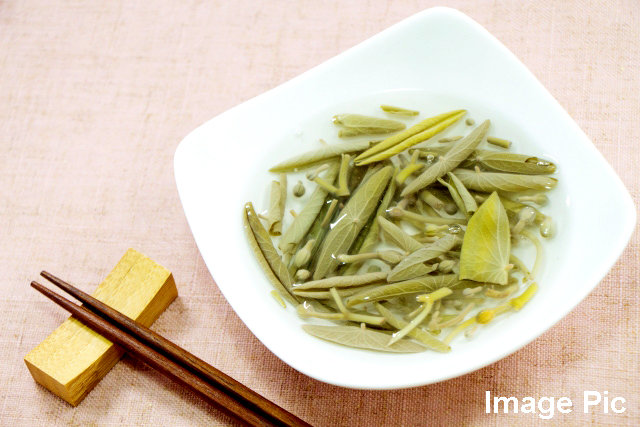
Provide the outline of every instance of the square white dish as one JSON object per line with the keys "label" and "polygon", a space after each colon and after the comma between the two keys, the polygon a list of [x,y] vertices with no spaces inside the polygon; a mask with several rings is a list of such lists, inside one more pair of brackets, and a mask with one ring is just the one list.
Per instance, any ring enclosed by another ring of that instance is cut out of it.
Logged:
{"label": "square white dish", "polygon": [[[635,227],[635,206],[619,178],[574,121],[518,59],[480,25],[456,10],[435,7],[413,16],[294,79],[216,117],[194,130],[181,142],[174,157],[177,186],[186,216],[206,265],[229,303],[254,335],[279,358],[302,373],[331,384],[360,389],[390,389],[424,385],[456,377],[488,365],[522,348],[562,319],[598,284],[622,253]],[[306,334],[293,307],[282,309],[269,294],[271,287],[254,258],[245,239],[241,215],[244,203],[252,200],[258,211],[268,207],[267,188],[274,175],[267,172],[269,167],[288,157],[316,147],[318,138],[337,143],[336,131],[328,118],[342,112],[374,113],[380,103],[420,108],[422,118],[462,107],[477,121],[490,117],[495,135],[514,140],[513,151],[553,158],[559,167],[557,188],[550,192],[550,207],[542,210],[556,219],[557,235],[547,243],[544,270],[538,281],[540,290],[524,309],[482,329],[476,338],[453,340],[451,353],[388,354],[341,347]],[[593,202],[593,193],[607,194],[607,204]]]}

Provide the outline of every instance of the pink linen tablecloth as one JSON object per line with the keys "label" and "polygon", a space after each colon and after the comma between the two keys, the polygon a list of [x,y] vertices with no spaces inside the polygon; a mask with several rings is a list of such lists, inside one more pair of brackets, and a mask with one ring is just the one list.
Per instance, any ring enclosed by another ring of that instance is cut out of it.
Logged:
{"label": "pink linen tablecloth", "polygon": [[[68,316],[27,286],[44,268],[91,292],[131,246],[173,271],[181,295],[153,326],[156,330],[260,393],[317,426],[367,426],[640,425],[639,307],[640,243],[637,229],[623,256],[593,293],[560,323],[524,349],[488,367],[462,377],[434,385],[397,391],[364,391],[344,389],[312,380],[282,363],[251,334],[227,304],[202,261],[182,211],[173,176],[173,153],[180,140],[191,130],[217,114],[290,79],[413,14],[438,4],[457,8],[482,24],[521,59],[569,112],[619,174],[637,203],[640,197],[640,4],[637,0],[491,1],[257,1],[81,1],[3,0],[0,5],[0,424],[9,426],[234,425],[203,402],[131,358],[125,357],[75,409],[32,381],[22,358]],[[574,402],[573,412],[544,421],[534,414],[485,414],[485,390],[499,396],[568,397]],[[605,391],[626,400],[625,413],[581,412],[584,390]],[[607,194],[594,194],[593,203],[607,203]]]}

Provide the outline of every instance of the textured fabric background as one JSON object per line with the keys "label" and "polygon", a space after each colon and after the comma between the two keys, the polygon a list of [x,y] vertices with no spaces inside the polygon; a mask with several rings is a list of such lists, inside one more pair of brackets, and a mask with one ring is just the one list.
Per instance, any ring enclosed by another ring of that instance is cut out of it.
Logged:
{"label": "textured fabric background", "polygon": [[[590,296],[556,326],[524,349],[485,369],[440,384],[398,391],[358,391],[329,386],[301,375],[272,355],[244,326],[225,301],[203,263],[186,222],[174,184],[173,152],[185,134],[214,116],[292,78],[418,11],[441,4],[457,8],[482,24],[523,61],[577,121],[622,178],[637,203],[640,199],[640,78],[640,4],[637,0],[439,1],[198,1],[82,1],[2,0],[0,10],[0,423],[7,426],[234,425],[194,396],[126,356],[75,409],[33,382],[21,358],[65,319],[66,314],[27,286],[44,268],[91,292],[130,246],[139,250],[173,271],[181,296],[155,324],[153,328],[272,400],[318,426],[367,426],[640,425],[639,352],[640,241],[637,230],[622,258]],[[544,422],[534,415],[485,415],[484,390],[503,396],[569,396],[576,406],[573,412]],[[581,413],[583,390],[605,391],[628,400],[625,414]],[[593,203],[607,203],[606,194],[594,194]]]}

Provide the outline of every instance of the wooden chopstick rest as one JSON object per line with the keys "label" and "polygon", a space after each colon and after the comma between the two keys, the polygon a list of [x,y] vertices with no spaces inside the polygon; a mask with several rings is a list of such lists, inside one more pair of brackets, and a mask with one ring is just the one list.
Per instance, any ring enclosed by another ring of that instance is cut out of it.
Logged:
{"label": "wooden chopstick rest", "polygon": [[[25,356],[24,360],[35,381],[75,407],[115,364],[123,354],[123,350],[112,343],[76,319],[71,317],[43,341]],[[178,295],[173,277],[169,271],[137,251],[129,249],[107,277],[98,287],[93,295],[97,299],[146,326],[150,326]]]}

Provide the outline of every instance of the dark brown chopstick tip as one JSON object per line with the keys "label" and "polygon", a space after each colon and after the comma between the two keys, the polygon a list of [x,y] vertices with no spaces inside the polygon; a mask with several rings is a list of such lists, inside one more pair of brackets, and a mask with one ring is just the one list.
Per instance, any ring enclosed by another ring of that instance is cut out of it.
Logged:
{"label": "dark brown chopstick tip", "polygon": [[31,286],[44,295],[50,299],[55,300],[53,301],[64,299],[59,295],[54,292],[43,285],[35,281],[31,281]]}
{"label": "dark brown chopstick tip", "polygon": [[50,273],[44,270],[43,269],[40,273],[40,275],[48,280],[56,279],[55,278],[55,276],[54,276]]}

